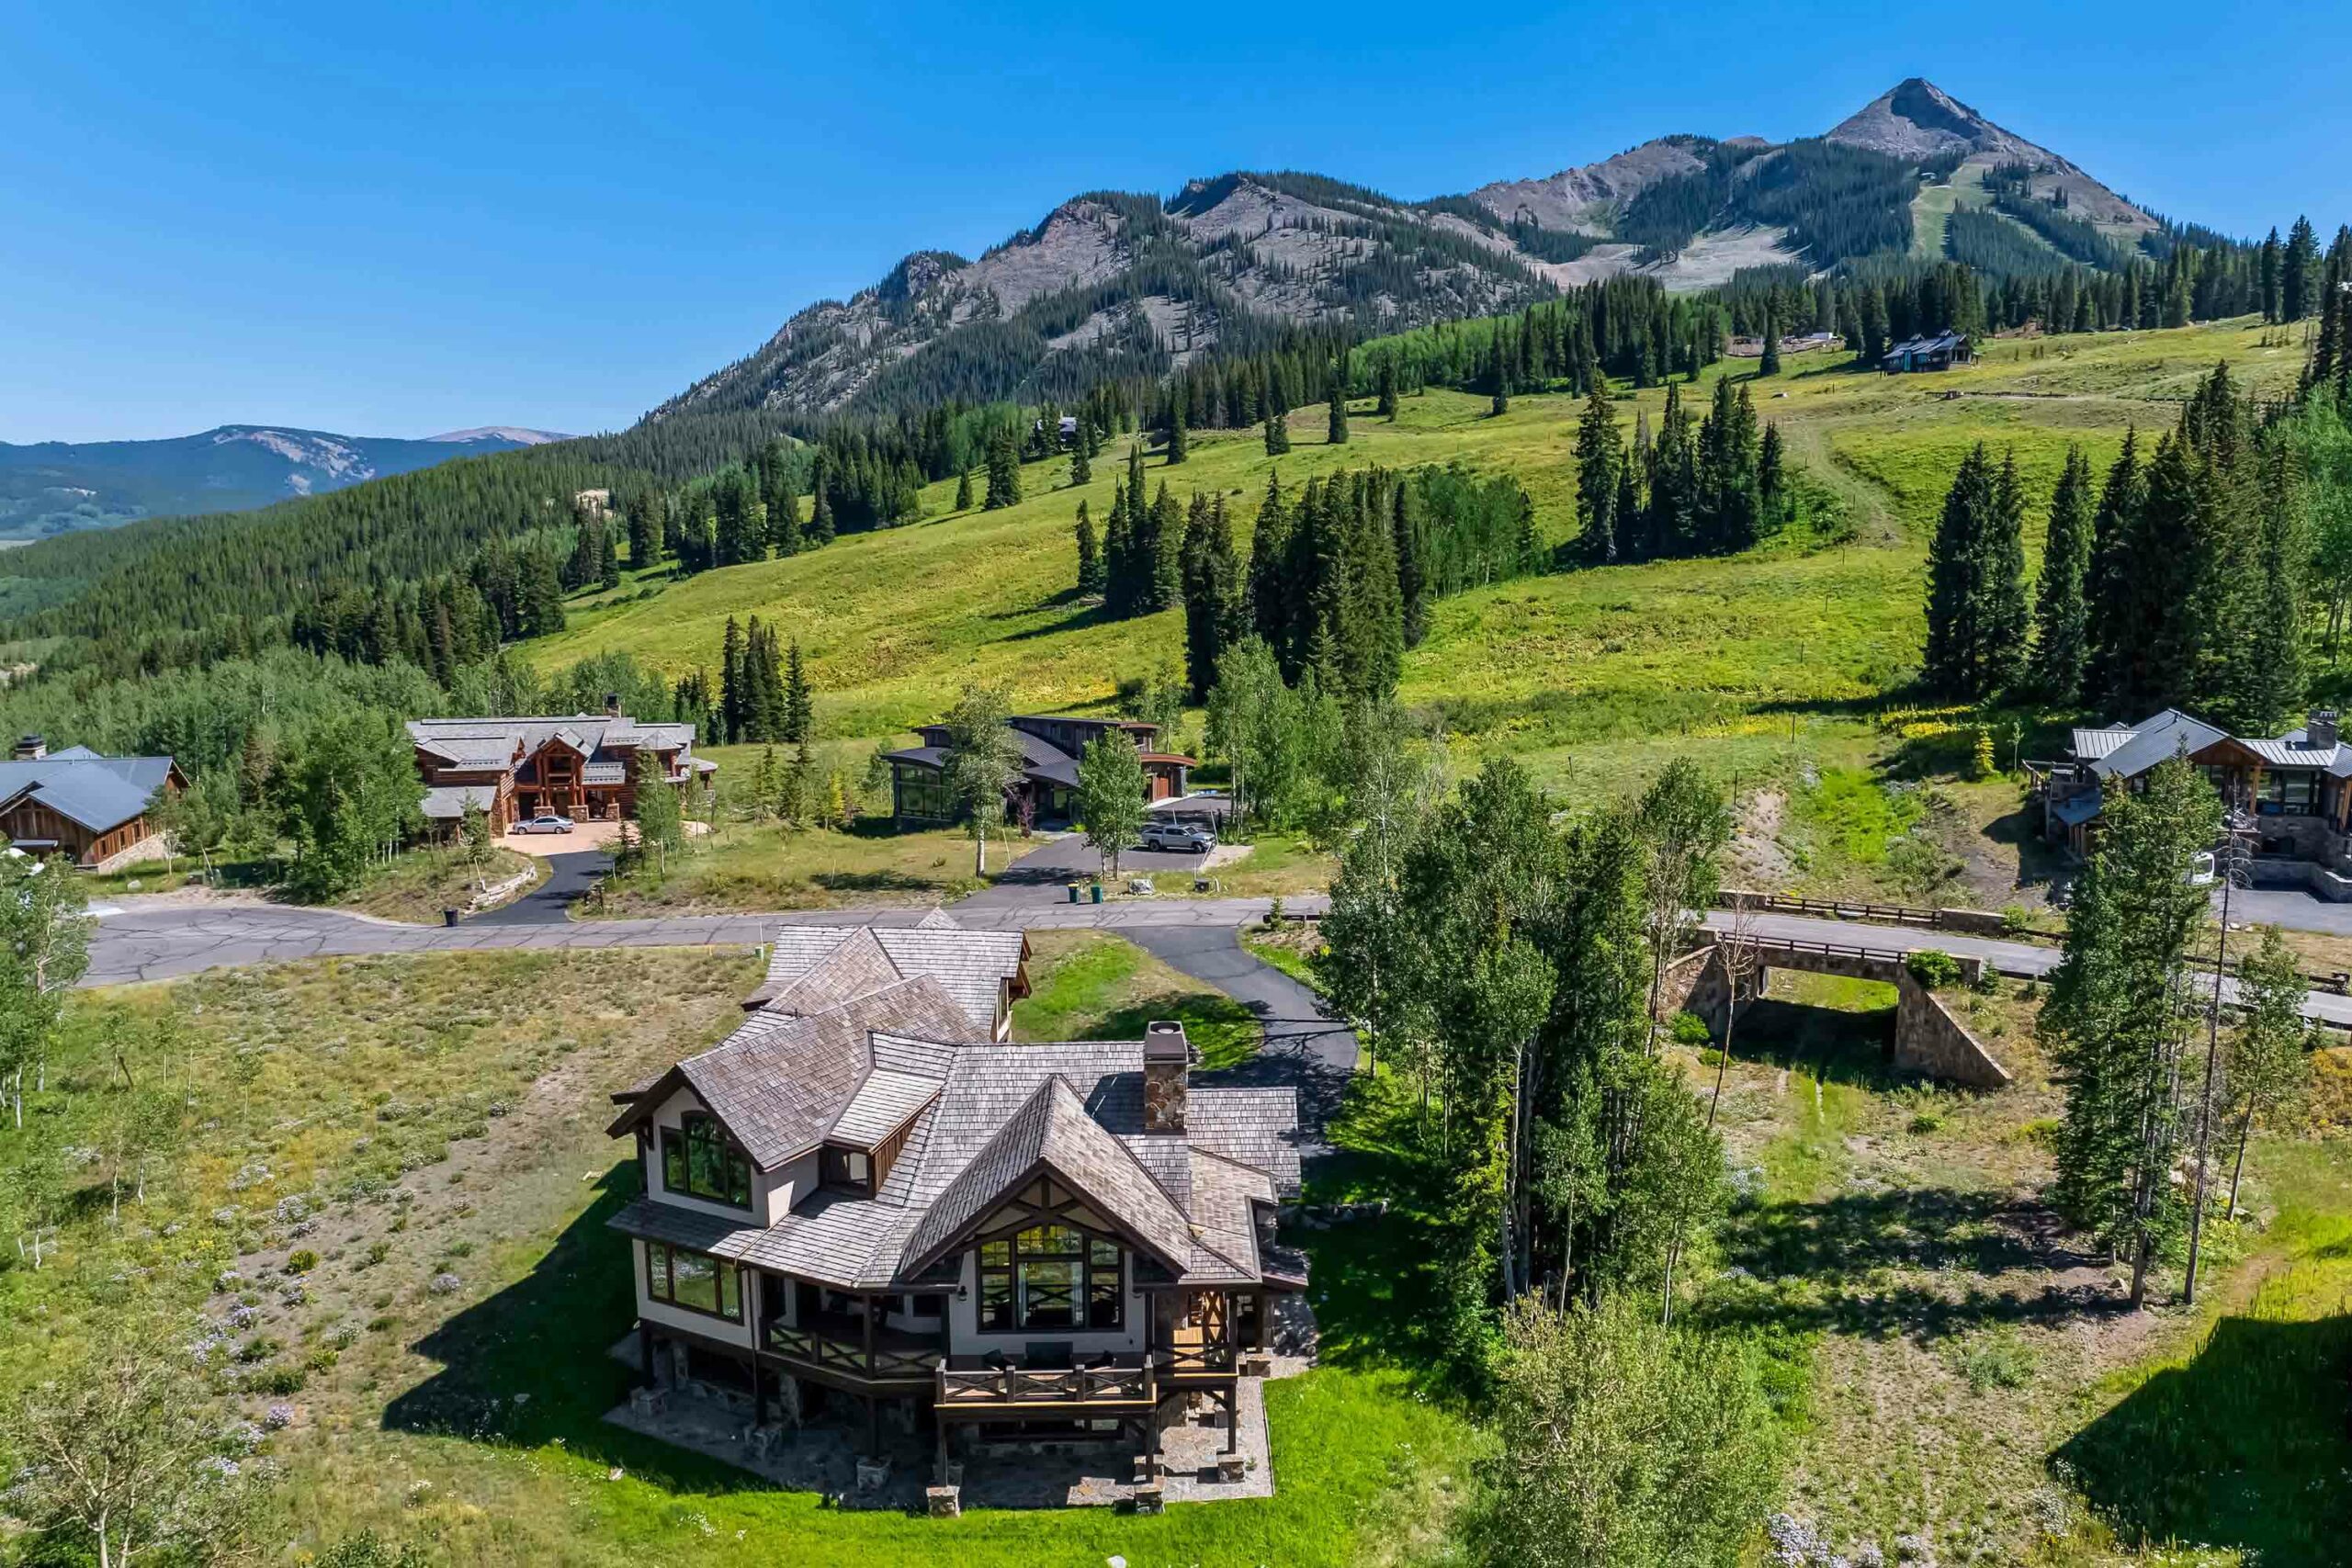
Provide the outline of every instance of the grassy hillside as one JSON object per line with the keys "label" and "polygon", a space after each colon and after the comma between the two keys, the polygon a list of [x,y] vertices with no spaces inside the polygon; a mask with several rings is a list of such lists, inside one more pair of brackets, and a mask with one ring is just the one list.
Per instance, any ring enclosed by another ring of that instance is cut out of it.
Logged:
{"label": "grassy hillside", "polygon": [[[2293,350],[2264,347],[2251,321],[2162,332],[1993,342],[1980,366],[1939,377],[1890,378],[1812,366],[1755,387],[1762,416],[1780,423],[1801,464],[1842,501],[1850,539],[1781,539],[1740,557],[1560,573],[1471,592],[1441,604],[1430,637],[1407,660],[1403,696],[1441,711],[1469,750],[1521,752],[1556,784],[1646,767],[1667,752],[1702,745],[1722,766],[1745,771],[1782,761],[1792,737],[1809,751],[1860,733],[1852,716],[1905,677],[1917,658],[1923,545],[1955,464],[1975,440],[2015,448],[2038,512],[2073,440],[2105,462],[2129,425],[2165,426],[2198,377],[2225,360],[2262,392],[2290,386],[2300,364]],[[639,599],[575,614],[571,628],[526,650],[548,669],[606,649],[628,650],[673,672],[714,662],[729,615],[775,619],[810,656],[821,730],[833,739],[879,739],[936,716],[967,681],[1006,682],[1024,706],[1056,708],[1105,703],[1121,676],[1145,674],[1182,658],[1178,614],[1110,623],[1072,601],[1071,520],[1083,498],[1101,525],[1124,464],[1117,446],[1096,463],[1094,482],[1072,492],[1063,459],[1024,468],[1024,502],[995,513],[954,513],[952,483],[931,488],[924,524],[844,539],[813,555],[710,572]],[[1257,433],[1195,435],[1191,462],[1171,470],[1151,459],[1150,483],[1227,492],[1244,535],[1274,468],[1287,489],[1344,465],[1454,462],[1518,473],[1534,499],[1545,539],[1574,534],[1574,397],[1521,397],[1498,419],[1479,397],[1433,391],[1407,398],[1393,425],[1358,412],[1346,447],[1325,446],[1320,406],[1295,415],[1293,453],[1269,460]],[[1657,424],[1662,390],[1620,398],[1628,425],[1639,408]],[[1747,375],[1747,361],[1706,373]]]}

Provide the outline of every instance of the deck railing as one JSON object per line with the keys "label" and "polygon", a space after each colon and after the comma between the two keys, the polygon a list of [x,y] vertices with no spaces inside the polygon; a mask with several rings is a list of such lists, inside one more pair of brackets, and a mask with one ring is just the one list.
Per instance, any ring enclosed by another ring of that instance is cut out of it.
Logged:
{"label": "deck railing", "polygon": [[941,1364],[942,1353],[935,1348],[876,1345],[869,1359],[862,1340],[842,1338],[813,1327],[770,1321],[766,1336],[767,1348],[774,1352],[824,1369],[875,1382],[906,1382],[928,1379]]}
{"label": "deck railing", "polygon": [[967,1369],[937,1368],[935,1402],[944,1407],[1034,1404],[1156,1404],[1158,1389],[1154,1367],[1148,1365],[1032,1371],[1019,1367]]}

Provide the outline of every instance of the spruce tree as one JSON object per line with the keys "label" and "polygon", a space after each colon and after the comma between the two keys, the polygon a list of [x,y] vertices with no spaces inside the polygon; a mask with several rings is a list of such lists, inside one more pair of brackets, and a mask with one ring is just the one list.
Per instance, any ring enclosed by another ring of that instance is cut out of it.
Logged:
{"label": "spruce tree", "polygon": [[804,544],[804,529],[797,493],[787,481],[779,483],[775,500],[769,505],[768,515],[769,541],[775,555],[781,558],[797,555]]}
{"label": "spruce tree", "polygon": [[1264,417],[1263,433],[1264,450],[1269,457],[1285,456],[1291,448],[1286,414],[1270,409]]}
{"label": "spruce tree", "polygon": [[1790,507],[1783,444],[1776,424],[1767,423],[1760,438],[1757,474],[1757,511],[1759,529],[1768,535],[1788,523]]}
{"label": "spruce tree", "polygon": [[813,738],[813,694],[807,673],[801,647],[796,638],[788,646],[786,657],[783,695],[783,717],[781,738],[787,742],[805,743]]}
{"label": "spruce tree", "polygon": [[2051,503],[2041,570],[2036,592],[2034,646],[2030,667],[2031,683],[2047,700],[2063,706],[2079,701],[2086,665],[2088,624],[2086,585],[2091,563],[2095,502],[2091,467],[2079,444],[2071,446]]}
{"label": "spruce tree", "polygon": [[1117,618],[1134,614],[1136,609],[1135,539],[1128,489],[1125,483],[1116,483],[1110,517],[1106,525],[1103,556],[1103,592],[1105,612]]}
{"label": "spruce tree", "polygon": [[1156,613],[1180,604],[1182,593],[1182,558],[1183,546],[1184,511],[1162,480],[1152,506],[1148,536],[1151,552],[1146,563],[1149,570],[1146,608]]}
{"label": "spruce tree", "polygon": [[720,663],[720,724],[724,741],[733,744],[742,739],[745,705],[743,630],[734,616],[729,615],[723,627]]}
{"label": "spruce tree", "polygon": [[2135,428],[2129,427],[2117,462],[2110,467],[2093,516],[2090,555],[2085,579],[2086,658],[2081,694],[2088,700],[2113,704],[2119,694],[2129,639],[2128,622],[2134,607],[2126,573],[2129,565],[2124,543],[2139,502],[2141,478]]}
{"label": "spruce tree", "polygon": [[2321,277],[2319,249],[2314,230],[2307,217],[2299,217],[2290,231],[2280,264],[2281,321],[2291,321],[2302,320],[2315,313],[2319,308]]}
{"label": "spruce tree", "polygon": [[1764,321],[1761,355],[1757,375],[1761,378],[1776,377],[1781,373],[1781,364],[1780,349],[1781,323],[1777,310],[1768,310]]}
{"label": "spruce tree", "polygon": [[2013,461],[1996,471],[1981,442],[1963,460],[1950,491],[1929,553],[1925,671],[1929,685],[1943,694],[1973,702],[1985,701],[2012,684],[2022,666],[2027,617],[2023,588],[2020,504]]}
{"label": "spruce tree", "polygon": [[989,443],[987,462],[987,480],[984,509],[994,510],[1016,505],[1022,499],[1018,450],[1012,429],[1007,425],[999,429]]}
{"label": "spruce tree", "polygon": [[1069,485],[1073,488],[1081,487],[1091,483],[1091,456],[1086,440],[1082,439],[1072,447],[1069,458]]}
{"label": "spruce tree", "polygon": [[1329,445],[1344,445],[1349,439],[1347,417],[1347,375],[1345,362],[1343,358],[1334,365],[1330,376],[1327,440]]}
{"label": "spruce tree", "polygon": [[1376,368],[1376,415],[1393,423],[1398,412],[1397,378],[1396,362],[1393,355],[1383,354],[1379,358]]}
{"label": "spruce tree", "polygon": [[1511,386],[1511,367],[1506,334],[1498,324],[1493,338],[1488,377],[1491,396],[1490,416],[1498,417],[1508,412]]}
{"label": "spruce tree", "polygon": [[1171,392],[1166,460],[1167,467],[1180,465],[1186,460],[1188,450],[1186,400],[1180,387]]}
{"label": "spruce tree", "polygon": [[2261,246],[2259,259],[2260,311],[2265,323],[2278,323],[2281,319],[2282,286],[2282,246],[2278,228],[2274,225]]}
{"label": "spruce tree", "polygon": [[1576,447],[1581,547],[1587,558],[1598,561],[1614,561],[1618,555],[1620,468],[1624,460],[1617,423],[1602,380],[1595,377],[1580,418]]}
{"label": "spruce tree", "polygon": [[1403,476],[1394,485],[1391,504],[1393,544],[1396,565],[1404,649],[1418,647],[1426,637],[1433,594],[1431,541],[1419,486],[1408,476]]}
{"label": "spruce tree", "polygon": [[957,513],[967,512],[972,508],[974,500],[970,471],[967,468],[959,471],[957,487],[954,498],[953,507]]}
{"label": "spruce tree", "polygon": [[1098,548],[1095,532],[1085,501],[1081,500],[1078,509],[1075,528],[1077,557],[1077,592],[1082,598],[1096,598],[1102,594],[1104,587],[1104,565]]}
{"label": "spruce tree", "polygon": [[1278,473],[1270,473],[1266,493],[1255,522],[1248,581],[1248,605],[1253,631],[1281,659],[1285,659],[1293,639],[1292,592],[1294,585],[1289,575],[1295,522],[1281,489]]}

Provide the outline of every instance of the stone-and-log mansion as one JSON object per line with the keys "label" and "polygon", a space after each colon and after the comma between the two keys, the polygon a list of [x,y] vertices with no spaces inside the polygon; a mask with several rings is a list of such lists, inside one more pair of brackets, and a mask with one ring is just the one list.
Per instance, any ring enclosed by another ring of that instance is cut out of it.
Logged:
{"label": "stone-and-log mansion", "polygon": [[2239,738],[2177,710],[2167,709],[2135,725],[2075,729],[2067,756],[2035,773],[2035,788],[2043,807],[2045,839],[2079,855],[2086,853],[2110,792],[2143,789],[2149,770],[2176,756],[2185,756],[2202,771],[2230,806],[2252,817],[2256,842],[2256,871],[2264,882],[2301,884],[2329,900],[2352,900],[2352,746],[2342,741],[2335,712],[2315,711],[2305,726],[2274,738]]}
{"label": "stone-and-log mansion", "polygon": [[[1124,729],[1135,741],[1141,755],[1148,804],[1183,797],[1193,758],[1158,750],[1159,726],[1146,721],[1023,715],[1007,720],[1023,757],[1023,774],[1007,794],[1011,817],[1024,825],[1063,826],[1071,820],[1075,809],[1079,758],[1088,744],[1110,729]],[[920,746],[883,753],[891,767],[894,817],[899,827],[935,826],[958,819],[960,813],[944,777],[949,735],[944,724],[919,728]]]}
{"label": "stone-and-log mansion", "polygon": [[657,758],[662,777],[682,792],[717,771],[715,763],[693,756],[695,728],[691,723],[640,723],[620,713],[615,699],[603,714],[563,716],[413,719],[406,725],[426,791],[421,810],[435,834],[448,834],[469,807],[484,811],[494,833],[543,812],[590,820],[618,819],[634,814],[640,756]]}
{"label": "stone-and-log mansion", "polygon": [[1212,1088],[1191,1081],[1191,1050],[1181,1024],[1151,1023],[1139,1041],[1005,1043],[1003,1000],[1023,988],[1022,935],[964,930],[936,912],[910,930],[786,930],[744,1023],[719,1044],[620,1093],[613,1134],[635,1139],[646,1191],[610,1222],[630,1238],[645,1402],[691,1395],[747,1414],[756,1452],[804,1421],[847,1419],[870,1454],[888,1429],[934,1445],[943,1485],[972,1452],[1022,1443],[1127,1443],[1148,1480],[1167,1427],[1202,1400],[1222,1417],[1230,1450],[1239,1379],[1268,1332],[1272,1297],[1305,1289],[1304,1266],[1273,1245],[1275,1205],[1298,1184],[1297,1102],[1291,1088]]}

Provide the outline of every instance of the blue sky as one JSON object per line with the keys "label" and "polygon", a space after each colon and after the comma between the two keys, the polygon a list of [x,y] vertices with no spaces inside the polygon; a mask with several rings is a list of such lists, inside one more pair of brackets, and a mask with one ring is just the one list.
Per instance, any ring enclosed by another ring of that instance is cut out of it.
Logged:
{"label": "blue sky", "polygon": [[752,349],[799,305],[867,286],[906,251],[939,245],[974,254],[1084,188],[1172,191],[1184,178],[1239,167],[1302,167],[1419,197],[1587,162],[1674,130],[1783,138],[1821,131],[1905,75],[1918,73],[2159,211],[2251,232],[2308,209],[2326,232],[2352,215],[2351,6],[2307,11],[2200,5],[1858,8],[1789,3],[1559,6],[1020,6],[820,5],[248,6],[228,20],[194,6],[0,3],[0,441],[154,437],[246,421],[398,436],[494,422],[577,431],[619,427],[695,377]]}

